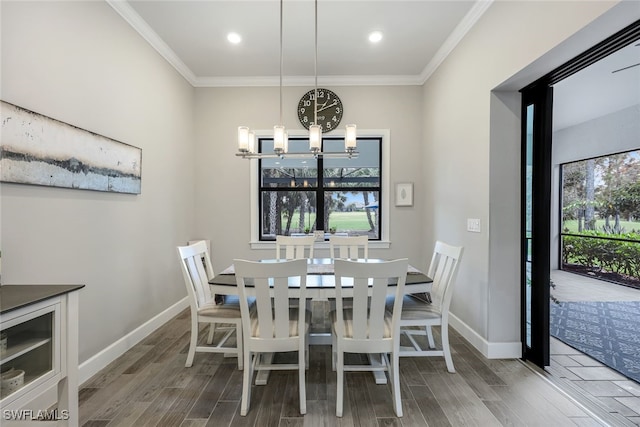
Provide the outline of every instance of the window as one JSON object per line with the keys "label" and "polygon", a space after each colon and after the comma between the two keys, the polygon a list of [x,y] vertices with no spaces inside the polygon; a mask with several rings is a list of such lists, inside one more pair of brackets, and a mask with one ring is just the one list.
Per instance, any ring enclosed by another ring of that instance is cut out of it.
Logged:
{"label": "window", "polygon": [[[264,241],[275,240],[275,235],[290,235],[312,233],[316,230],[324,230],[327,236],[332,232],[353,235],[368,235],[370,240],[381,240],[382,174],[382,137],[358,138],[359,157],[354,159],[320,158],[305,158],[263,159],[259,160],[258,192],[259,240]],[[307,153],[309,144],[307,137],[289,137],[289,153]],[[323,151],[342,151],[345,140],[340,137],[324,137],[323,142]],[[273,152],[273,138],[258,138],[261,152]]]}
{"label": "window", "polygon": [[561,164],[561,201],[562,205],[561,264],[563,270],[633,287],[640,288],[640,150],[626,152]]}

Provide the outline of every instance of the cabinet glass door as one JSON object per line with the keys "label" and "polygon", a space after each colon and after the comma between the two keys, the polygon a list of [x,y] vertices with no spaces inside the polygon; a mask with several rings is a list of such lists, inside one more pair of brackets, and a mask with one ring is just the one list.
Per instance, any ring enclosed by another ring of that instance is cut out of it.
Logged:
{"label": "cabinet glass door", "polygon": [[27,316],[18,317],[3,324],[0,341],[0,399],[5,399],[32,383],[42,381],[54,374],[56,367],[54,332],[56,317],[55,307],[39,310]]}

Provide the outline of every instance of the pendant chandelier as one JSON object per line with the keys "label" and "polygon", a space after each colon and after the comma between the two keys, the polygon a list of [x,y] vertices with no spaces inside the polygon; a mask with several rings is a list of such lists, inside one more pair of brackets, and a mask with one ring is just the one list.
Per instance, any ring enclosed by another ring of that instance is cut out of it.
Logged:
{"label": "pendant chandelier", "polygon": [[276,158],[316,158],[320,157],[331,158],[356,158],[358,155],[356,137],[356,124],[345,125],[345,150],[338,152],[322,152],[322,127],[317,124],[318,103],[317,64],[317,50],[318,46],[317,37],[318,28],[317,21],[317,0],[314,3],[315,52],[314,67],[315,80],[314,107],[314,122],[309,127],[309,152],[288,153],[288,134],[283,123],[282,92],[283,46],[283,0],[280,0],[280,71],[279,75],[280,119],[279,125],[274,126],[274,132],[273,136],[274,148],[273,153],[262,153],[256,152],[256,134],[246,126],[238,126],[238,149],[237,156],[247,159]]}

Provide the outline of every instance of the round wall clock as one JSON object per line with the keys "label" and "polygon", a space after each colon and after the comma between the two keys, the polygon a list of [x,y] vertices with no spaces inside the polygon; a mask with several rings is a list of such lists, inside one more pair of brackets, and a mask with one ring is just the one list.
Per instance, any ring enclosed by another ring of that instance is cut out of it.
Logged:
{"label": "round wall clock", "polygon": [[[317,104],[317,115],[318,123],[321,127],[323,133],[328,132],[337,128],[342,118],[343,112],[343,108],[341,100],[333,91],[319,87],[317,90],[318,97]],[[315,89],[309,91],[303,95],[299,102],[297,111],[300,122],[307,130],[309,126],[314,124]]]}

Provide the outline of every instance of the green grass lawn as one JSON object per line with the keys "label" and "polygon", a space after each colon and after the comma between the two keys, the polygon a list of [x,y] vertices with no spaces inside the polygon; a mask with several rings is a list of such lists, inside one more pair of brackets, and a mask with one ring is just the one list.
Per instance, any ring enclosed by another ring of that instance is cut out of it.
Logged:
{"label": "green grass lawn", "polygon": [[[333,212],[330,214],[328,227],[335,227],[337,231],[346,230],[364,230],[368,231],[370,228],[365,211],[358,211],[356,212]],[[291,225],[291,229],[296,230],[299,223],[299,214],[296,212],[293,217]],[[305,222],[305,227],[315,222],[315,214],[311,214],[310,217],[306,215]],[[375,223],[376,218],[374,213],[372,213],[372,219]],[[283,227],[287,221],[283,218]]]}
{"label": "green grass lawn", "polygon": [[[640,222],[620,221],[620,224],[626,233],[632,232],[633,231],[640,232]],[[565,229],[568,229],[568,232],[572,233],[578,233],[578,220],[568,220],[563,222],[563,232],[567,232]],[[602,227],[605,225],[605,221],[601,219],[596,219],[596,231],[602,231]],[[613,226],[614,222],[610,220],[610,225]]]}

